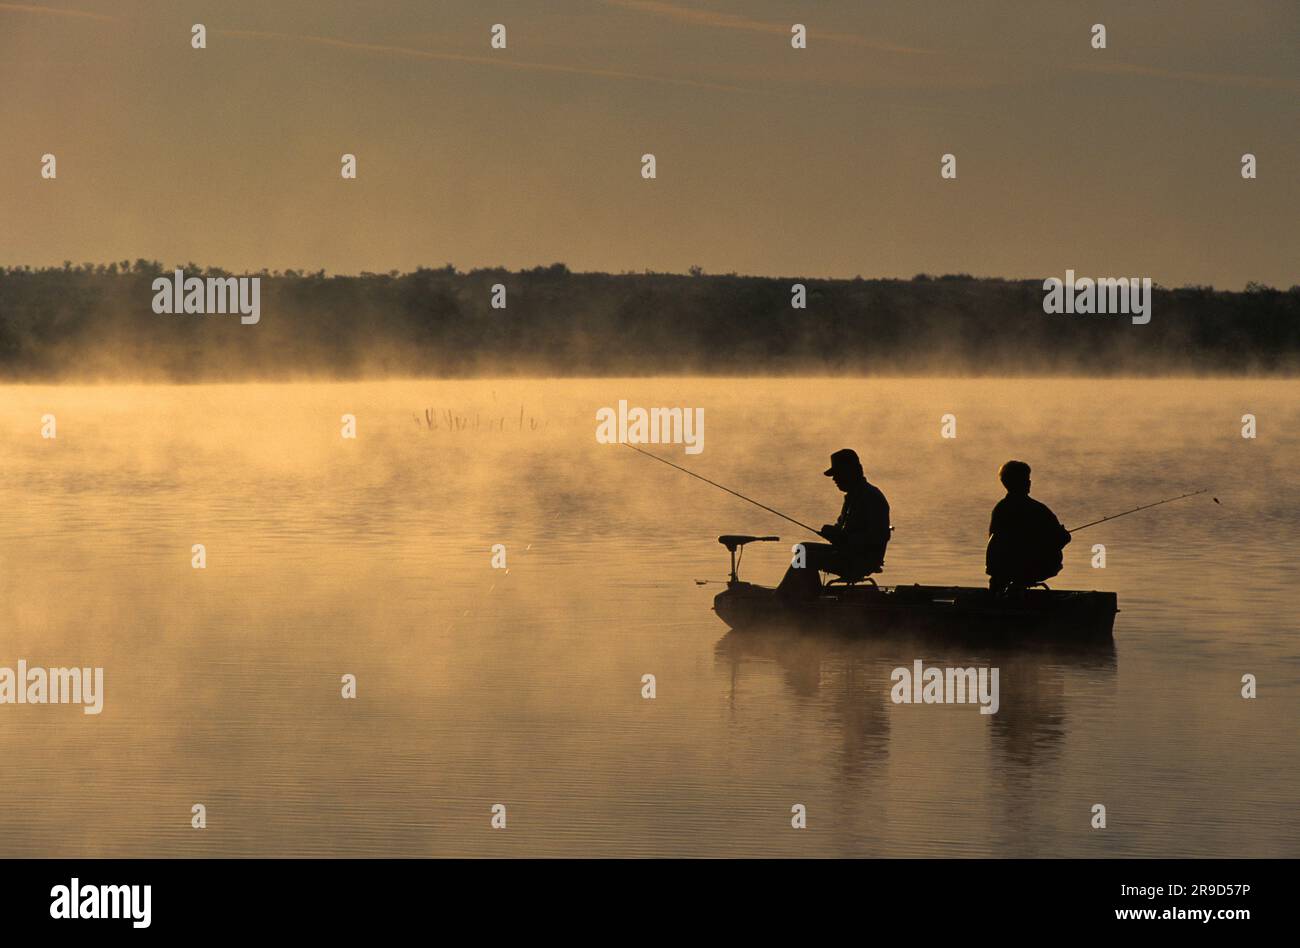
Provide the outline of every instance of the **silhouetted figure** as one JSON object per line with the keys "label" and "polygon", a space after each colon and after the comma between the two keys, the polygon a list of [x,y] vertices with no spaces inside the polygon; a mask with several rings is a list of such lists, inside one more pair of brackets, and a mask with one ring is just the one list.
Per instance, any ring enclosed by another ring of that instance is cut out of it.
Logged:
{"label": "silhouetted figure", "polygon": [[986,554],[986,571],[990,578],[989,589],[1000,595],[1012,589],[1020,589],[1041,582],[1058,574],[1063,566],[1062,549],[1071,542],[1071,536],[1048,507],[1030,497],[1030,467],[1024,461],[1012,460],[1004,463],[998,475],[1008,494],[993,508]]}
{"label": "silhouetted figure", "polygon": [[831,455],[831,467],[824,472],[846,496],[836,524],[824,526],[819,532],[830,544],[805,543],[805,566],[790,566],[778,587],[779,593],[793,597],[815,597],[821,590],[819,571],[825,571],[843,577],[858,577],[882,570],[886,546],[890,537],[890,516],[888,502],[881,491],[867,481],[857,454],[852,449],[843,449]]}

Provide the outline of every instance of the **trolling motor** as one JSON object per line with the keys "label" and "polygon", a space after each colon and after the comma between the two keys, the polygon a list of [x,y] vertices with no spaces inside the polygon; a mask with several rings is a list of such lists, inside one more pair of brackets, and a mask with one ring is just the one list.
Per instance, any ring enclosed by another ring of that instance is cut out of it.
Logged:
{"label": "trolling motor", "polygon": [[[737,550],[751,542],[771,542],[780,540],[779,536],[764,536],[760,537],[744,535],[723,535],[718,538],[718,542],[726,547],[731,557],[730,579],[728,585],[738,584],[738,565]],[[743,557],[743,549],[740,553]]]}

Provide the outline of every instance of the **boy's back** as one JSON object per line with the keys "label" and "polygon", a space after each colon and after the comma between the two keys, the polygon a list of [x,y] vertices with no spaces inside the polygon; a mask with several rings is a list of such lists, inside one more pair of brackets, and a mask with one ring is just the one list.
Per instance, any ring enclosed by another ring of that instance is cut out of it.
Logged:
{"label": "boy's back", "polygon": [[994,507],[989,528],[990,537],[986,553],[986,572],[996,580],[1035,584],[1058,574],[1063,566],[1062,548],[1070,542],[1070,535],[1049,508],[1026,494],[1009,493]]}

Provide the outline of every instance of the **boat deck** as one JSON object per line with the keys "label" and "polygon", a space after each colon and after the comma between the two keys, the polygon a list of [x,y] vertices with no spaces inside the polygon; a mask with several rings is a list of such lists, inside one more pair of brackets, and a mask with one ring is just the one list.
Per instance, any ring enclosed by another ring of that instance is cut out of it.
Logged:
{"label": "boat deck", "polygon": [[805,627],[827,627],[870,635],[901,631],[942,634],[960,638],[1020,639],[1028,637],[1111,638],[1118,606],[1113,592],[1066,590],[1032,589],[1011,597],[994,597],[987,588],[914,584],[891,586],[826,586],[818,598],[794,600],[779,596],[774,588],[735,581],[715,597],[714,609],[726,624],[735,629],[778,624]]}

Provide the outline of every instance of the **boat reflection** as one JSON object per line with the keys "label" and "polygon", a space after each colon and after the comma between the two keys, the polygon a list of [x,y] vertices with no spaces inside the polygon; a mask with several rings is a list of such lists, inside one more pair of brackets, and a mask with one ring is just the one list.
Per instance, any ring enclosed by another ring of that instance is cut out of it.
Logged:
{"label": "boat reflection", "polygon": [[[933,640],[897,636],[873,638],[836,632],[815,633],[790,627],[769,626],[728,631],[715,646],[715,662],[730,673],[729,705],[734,713],[752,710],[746,703],[765,701],[763,683],[775,669],[798,714],[811,709],[820,728],[836,731],[837,766],[845,777],[864,776],[887,761],[896,714],[917,710],[891,701],[892,671],[921,659],[926,667],[995,667],[999,669],[999,705],[996,713],[977,716],[987,723],[993,773],[1011,774],[1037,768],[1056,758],[1074,703],[1110,704],[1118,660],[1113,640],[1006,646],[938,644]],[[933,723],[952,720],[939,713]]]}

